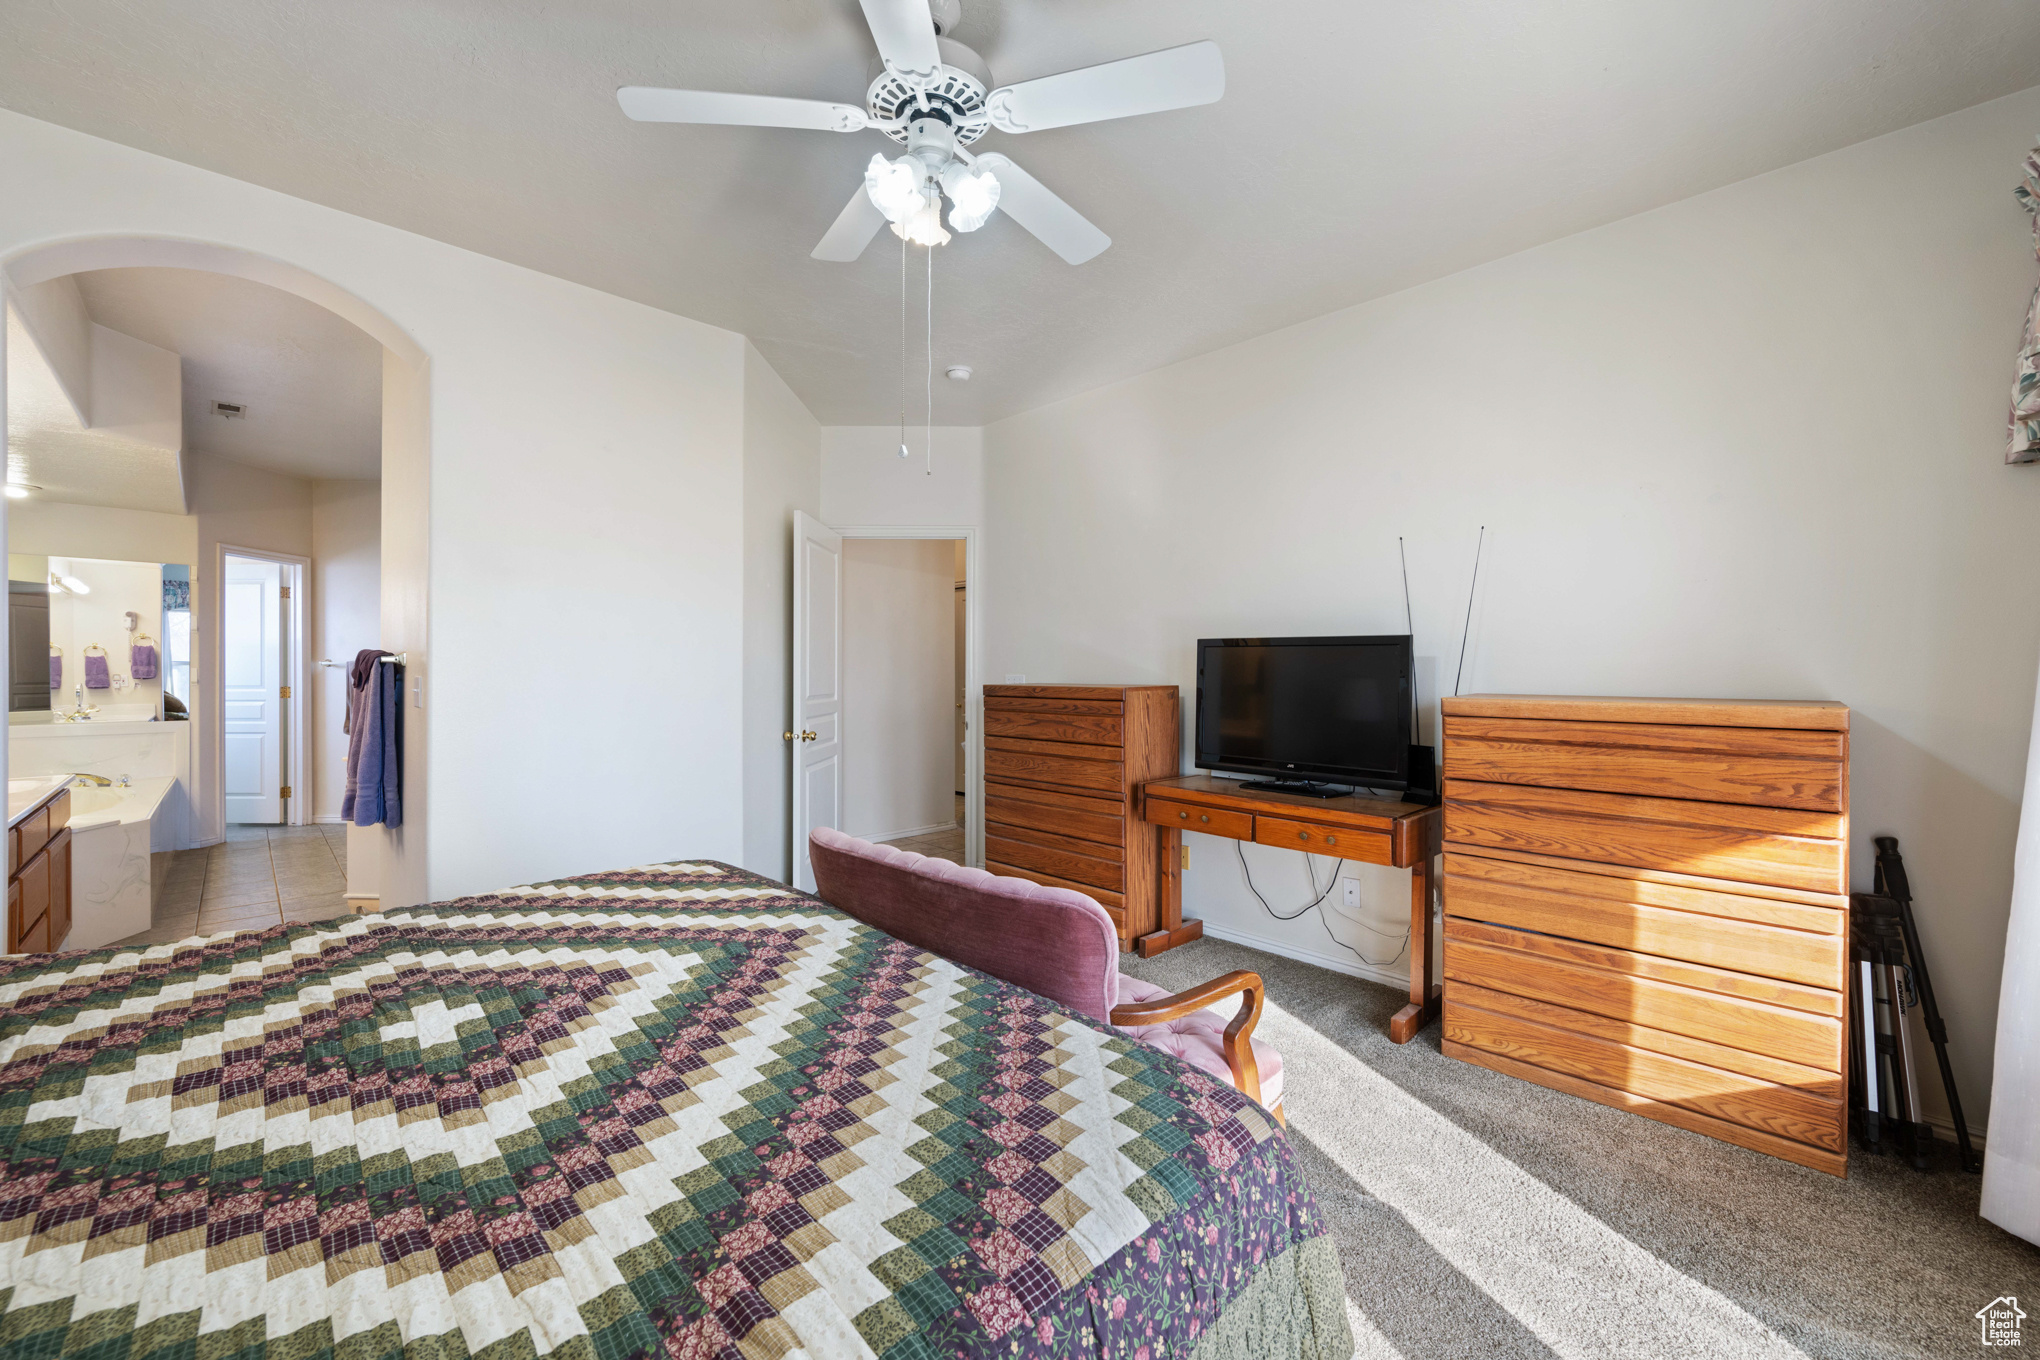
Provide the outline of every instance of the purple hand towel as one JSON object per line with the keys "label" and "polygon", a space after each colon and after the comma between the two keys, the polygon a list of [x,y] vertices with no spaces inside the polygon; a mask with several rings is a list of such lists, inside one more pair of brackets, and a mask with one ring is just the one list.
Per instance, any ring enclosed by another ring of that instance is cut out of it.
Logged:
{"label": "purple hand towel", "polygon": [[63,677],[63,658],[61,652],[53,652],[50,656],[50,689],[56,690],[61,688]]}
{"label": "purple hand towel", "polygon": [[130,675],[137,680],[147,680],[156,679],[158,675],[158,652],[154,643],[136,643],[131,648]]}
{"label": "purple hand towel", "polygon": [[110,689],[108,658],[103,654],[97,656],[88,653],[84,659],[85,687],[91,689]]}

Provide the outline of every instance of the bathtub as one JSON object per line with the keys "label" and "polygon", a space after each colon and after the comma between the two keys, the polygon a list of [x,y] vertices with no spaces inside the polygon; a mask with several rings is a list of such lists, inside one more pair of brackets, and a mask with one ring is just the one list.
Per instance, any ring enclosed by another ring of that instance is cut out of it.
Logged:
{"label": "bathtub", "polygon": [[177,783],[174,778],[158,777],[135,780],[128,788],[74,784],[71,790],[72,868],[72,925],[62,949],[94,949],[152,927],[153,907],[151,856],[153,823]]}

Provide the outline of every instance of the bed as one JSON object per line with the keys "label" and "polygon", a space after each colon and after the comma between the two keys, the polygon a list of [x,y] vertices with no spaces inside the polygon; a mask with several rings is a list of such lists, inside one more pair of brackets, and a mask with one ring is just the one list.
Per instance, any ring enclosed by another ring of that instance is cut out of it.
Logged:
{"label": "bed", "polygon": [[775,1360],[779,1357],[1085,1357],[1342,1360],[1353,1352],[1336,1252],[1284,1135],[1257,1105],[1190,1066],[1017,988],[920,952],[787,887],[719,863],[693,860],[601,873],[416,908],[147,947],[0,959],[0,1351],[16,1356],[180,1360],[191,1357]]}

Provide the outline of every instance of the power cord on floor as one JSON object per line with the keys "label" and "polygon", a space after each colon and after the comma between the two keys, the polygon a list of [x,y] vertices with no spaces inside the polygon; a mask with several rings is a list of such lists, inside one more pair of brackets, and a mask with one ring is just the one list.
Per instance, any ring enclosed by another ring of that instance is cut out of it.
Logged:
{"label": "power cord on floor", "polygon": [[[1313,860],[1308,854],[1304,855],[1306,869],[1315,898],[1296,912],[1286,916],[1276,911],[1253,882],[1250,869],[1245,857],[1242,843],[1236,839],[1233,843],[1245,883],[1267,914],[1278,921],[1292,921],[1311,911],[1319,909],[1340,881],[1336,863],[1330,883],[1321,893],[1317,890]],[[1317,918],[1330,939],[1369,966],[1384,967],[1398,962],[1408,950],[1409,934],[1407,930],[1403,933],[1398,953],[1386,961],[1373,960],[1332,932],[1320,909]],[[1355,921],[1364,929],[1386,938],[1393,932],[1380,931],[1362,921]]]}

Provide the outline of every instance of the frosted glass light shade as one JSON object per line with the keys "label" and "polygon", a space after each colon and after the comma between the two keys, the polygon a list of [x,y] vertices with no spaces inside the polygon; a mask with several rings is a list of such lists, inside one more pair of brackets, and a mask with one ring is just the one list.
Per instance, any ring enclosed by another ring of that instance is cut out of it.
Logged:
{"label": "frosted glass light shade", "polygon": [[875,154],[867,166],[865,177],[866,191],[872,202],[888,221],[898,225],[923,205],[921,184],[925,169],[911,157],[903,156],[895,161],[889,161],[881,154]]}
{"label": "frosted glass light shade", "polygon": [[999,201],[1000,187],[998,180],[987,170],[976,169],[954,161],[944,171],[941,178],[942,188],[950,199],[949,225],[959,232],[971,232],[982,226],[996,208]]}

